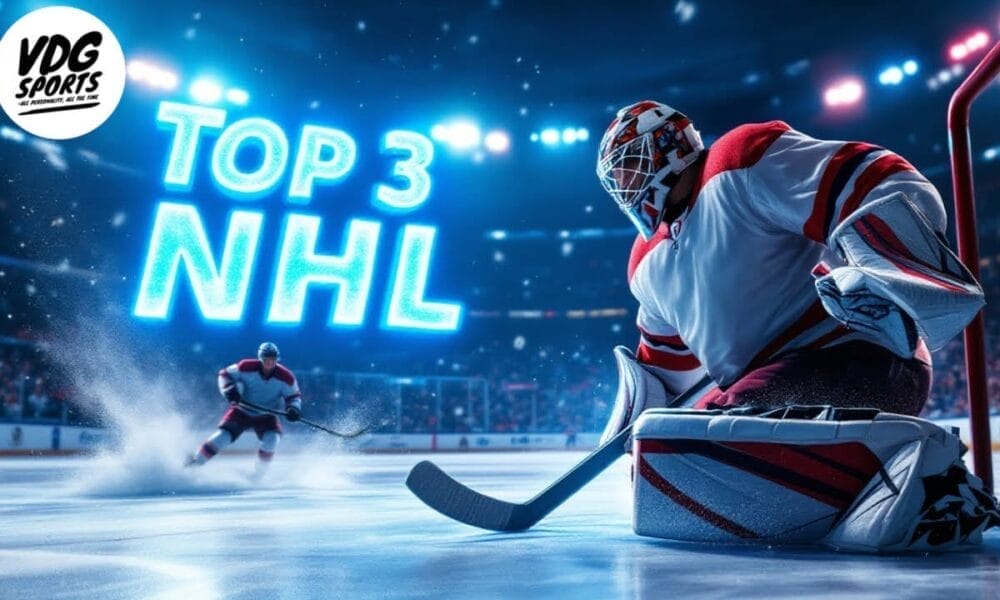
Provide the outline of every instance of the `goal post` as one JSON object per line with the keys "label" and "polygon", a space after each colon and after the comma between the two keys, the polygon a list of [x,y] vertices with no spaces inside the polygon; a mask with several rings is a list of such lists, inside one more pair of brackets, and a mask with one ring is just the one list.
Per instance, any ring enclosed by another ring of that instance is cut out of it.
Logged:
{"label": "goal post", "polygon": [[[1000,43],[997,43],[957,89],[951,99],[948,112],[948,124],[954,197],[957,240],[961,260],[978,280],[980,274],[978,236],[973,181],[971,146],[969,132],[969,118],[972,101],[1000,74]],[[964,331],[965,354],[974,468],[976,475],[982,479],[987,489],[993,490],[992,455],[985,347],[985,328],[982,310]]]}

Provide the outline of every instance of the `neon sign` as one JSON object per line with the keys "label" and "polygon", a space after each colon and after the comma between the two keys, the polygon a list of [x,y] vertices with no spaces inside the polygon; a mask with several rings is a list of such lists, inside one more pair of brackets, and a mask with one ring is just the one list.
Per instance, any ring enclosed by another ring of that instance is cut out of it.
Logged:
{"label": "neon sign", "polygon": [[[220,257],[214,257],[209,237],[196,205],[177,201],[163,201],[158,204],[133,312],[137,318],[170,320],[179,278],[186,274],[199,312],[206,321],[236,323],[243,322],[248,293],[255,274],[265,213],[247,209],[253,201],[276,194],[291,161],[292,167],[284,202],[296,207],[308,206],[317,185],[334,185],[349,176],[357,160],[357,145],[345,131],[316,125],[303,126],[292,161],[289,139],[278,123],[261,117],[244,118],[226,126],[226,110],[162,101],[156,116],[160,127],[174,132],[162,183],[169,192],[184,193],[192,188],[200,152],[208,135],[217,134],[211,152],[211,178],[220,193],[240,202],[229,218]],[[301,324],[309,291],[329,286],[337,289],[327,324],[336,327],[361,327],[364,323],[384,225],[378,220],[354,218],[346,222],[340,254],[322,254],[316,248],[323,223],[322,217],[291,211],[284,218],[265,322],[276,325]],[[453,302],[432,301],[425,298],[436,231],[434,226],[407,224],[399,230],[381,322],[382,328],[454,332],[462,319],[463,305]],[[414,212],[426,203],[433,185],[428,169],[433,159],[433,144],[424,136],[413,131],[392,130],[381,139],[381,152],[394,157],[393,177],[406,185],[399,187],[379,182],[372,187],[372,206],[381,211],[394,214]],[[259,164],[253,167],[238,164],[236,157],[242,147],[253,145],[259,150]]]}

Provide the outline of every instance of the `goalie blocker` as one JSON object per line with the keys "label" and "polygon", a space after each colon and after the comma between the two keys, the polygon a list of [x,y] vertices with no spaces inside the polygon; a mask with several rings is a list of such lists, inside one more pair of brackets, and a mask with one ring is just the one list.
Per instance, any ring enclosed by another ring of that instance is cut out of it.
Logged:
{"label": "goalie blocker", "polygon": [[847,409],[824,406],[791,406],[754,415],[745,409],[707,411],[684,409],[650,409],[640,416],[634,428],[633,457],[634,529],[640,535],[695,542],[821,543],[839,549],[868,552],[940,550],[981,541],[983,530],[1000,523],[996,499],[982,488],[982,481],[967,471],[961,457],[966,449],[955,435],[926,420],[868,409]]}

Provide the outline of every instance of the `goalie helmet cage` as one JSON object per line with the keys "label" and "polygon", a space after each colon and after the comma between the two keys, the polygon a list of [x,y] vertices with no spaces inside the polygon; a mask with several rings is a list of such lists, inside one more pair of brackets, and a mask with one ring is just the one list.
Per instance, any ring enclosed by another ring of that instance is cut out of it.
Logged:
{"label": "goalie helmet cage", "polygon": [[[1000,42],[998,42],[956,90],[951,99],[948,112],[948,123],[954,196],[957,239],[960,258],[978,280],[980,275],[978,239],[969,130],[970,106],[975,99],[996,77],[1000,71]],[[993,491],[992,453],[986,367],[984,318],[982,309],[964,331],[965,354],[974,468],[976,475],[982,479],[986,488]]]}

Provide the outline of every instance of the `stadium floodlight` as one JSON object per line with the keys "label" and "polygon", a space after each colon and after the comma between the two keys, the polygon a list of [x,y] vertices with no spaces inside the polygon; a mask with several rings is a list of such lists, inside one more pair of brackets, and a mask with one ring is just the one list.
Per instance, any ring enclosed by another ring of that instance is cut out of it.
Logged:
{"label": "stadium floodlight", "polygon": [[16,129],[4,126],[0,126],[0,139],[3,139],[13,141],[17,143],[25,143],[26,137],[24,133]]}
{"label": "stadium floodlight", "polygon": [[484,139],[484,145],[488,151],[494,154],[505,153],[510,149],[510,137],[506,132],[499,130],[495,130],[488,133]]}
{"label": "stadium floodlight", "polygon": [[897,85],[902,82],[904,75],[904,70],[897,66],[892,66],[883,70],[879,75],[878,80],[881,85]]}
{"label": "stadium floodlight", "polygon": [[998,152],[1000,152],[1000,146],[991,147],[986,149],[983,154],[984,159],[988,161],[992,161],[998,156]]}
{"label": "stadium floodlight", "polygon": [[968,49],[965,43],[956,43],[951,46],[949,50],[949,55],[952,60],[956,61],[963,60],[968,54]]}
{"label": "stadium floodlight", "polygon": [[825,104],[830,107],[836,107],[853,105],[859,102],[864,94],[864,87],[860,80],[853,78],[846,78],[835,83],[826,88],[823,97]]}
{"label": "stadium floodlight", "polygon": [[584,142],[589,139],[589,130],[585,128],[578,128],[576,131],[576,137],[578,141]]}
{"label": "stadium floodlight", "polygon": [[555,145],[559,143],[560,138],[560,134],[558,130],[553,128],[547,128],[541,132],[540,138],[542,142],[547,145]]}
{"label": "stadium floodlight", "polygon": [[968,38],[965,42],[966,49],[970,52],[984,48],[989,43],[990,37],[988,33],[983,30],[979,30]]}
{"label": "stadium floodlight", "polygon": [[910,76],[914,75],[918,72],[919,68],[918,63],[914,60],[910,59],[905,61],[902,66],[902,70],[904,74]]}
{"label": "stadium floodlight", "polygon": [[464,121],[458,121],[450,125],[448,132],[448,144],[457,150],[468,150],[474,148],[479,145],[481,138],[481,133],[479,127],[472,122]]}
{"label": "stadium floodlight", "polygon": [[540,140],[539,135],[537,132],[532,132],[530,135],[530,141],[534,143],[536,143]]}
{"label": "stadium floodlight", "polygon": [[126,69],[128,77],[131,80],[147,87],[169,91],[175,90],[179,82],[179,78],[176,73],[164,67],[159,66],[148,61],[140,59],[133,59],[128,62]]}
{"label": "stadium floodlight", "polygon": [[503,240],[507,238],[507,232],[503,230],[493,230],[488,233],[488,238],[495,240]]}
{"label": "stadium floodlight", "polygon": [[439,142],[447,142],[449,133],[449,128],[442,124],[437,124],[432,127],[430,134],[432,139]]}
{"label": "stadium floodlight", "polygon": [[482,134],[480,128],[474,122],[467,120],[455,120],[450,122],[436,124],[431,128],[430,135],[433,140],[449,146],[453,151],[466,151],[478,148],[482,140]]}
{"label": "stadium floodlight", "polygon": [[203,104],[214,104],[220,101],[223,95],[223,89],[221,85],[212,79],[206,78],[199,78],[192,83],[189,89],[190,96],[197,102]]}
{"label": "stadium floodlight", "polygon": [[574,144],[577,140],[577,133],[575,128],[567,128],[562,131],[561,138],[562,143],[567,144]]}
{"label": "stadium floodlight", "polygon": [[245,90],[237,88],[231,88],[226,91],[225,97],[227,101],[238,106],[244,106],[248,104],[249,100],[249,93]]}

